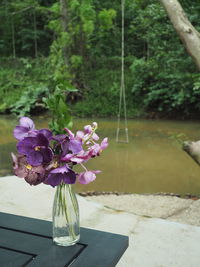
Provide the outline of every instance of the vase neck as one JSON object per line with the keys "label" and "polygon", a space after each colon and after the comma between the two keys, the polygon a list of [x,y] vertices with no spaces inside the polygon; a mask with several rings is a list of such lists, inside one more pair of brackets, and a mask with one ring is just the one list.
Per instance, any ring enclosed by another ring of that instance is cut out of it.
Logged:
{"label": "vase neck", "polygon": [[62,183],[57,186],[57,190],[59,191],[62,190],[60,191],[72,192],[73,190],[72,185],[70,184]]}

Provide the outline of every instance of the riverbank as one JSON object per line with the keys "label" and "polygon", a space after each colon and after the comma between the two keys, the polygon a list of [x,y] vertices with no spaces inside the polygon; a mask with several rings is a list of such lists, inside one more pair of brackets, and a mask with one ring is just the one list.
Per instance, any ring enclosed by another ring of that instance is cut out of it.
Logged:
{"label": "riverbank", "polygon": [[158,195],[127,194],[122,195],[112,194],[108,194],[110,195],[86,196],[86,199],[100,203],[109,208],[120,211],[124,211],[139,216],[147,217],[152,218],[158,218],[190,225],[200,226],[200,201],[197,197],[185,198],[181,198],[176,196]]}

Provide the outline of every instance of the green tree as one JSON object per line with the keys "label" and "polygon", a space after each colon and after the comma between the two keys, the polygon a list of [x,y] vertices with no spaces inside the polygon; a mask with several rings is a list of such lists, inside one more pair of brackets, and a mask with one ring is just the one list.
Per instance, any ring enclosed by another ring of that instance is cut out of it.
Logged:
{"label": "green tree", "polygon": [[[18,104],[23,102],[25,91],[40,88],[47,88],[47,96],[58,90],[64,91],[65,101],[72,106],[74,113],[79,116],[90,116],[94,114],[101,116],[115,116],[118,110],[121,66],[121,1],[79,0],[56,0],[24,1],[4,0],[0,10],[1,21],[0,28],[0,56],[12,56],[12,39],[11,14],[27,8],[35,3],[35,12],[37,24],[36,32],[33,26],[33,10],[28,8],[26,12],[17,12],[15,18],[16,38],[16,57],[14,61],[7,58],[2,59],[0,70],[0,95],[6,94],[6,105],[2,99],[0,110],[9,110],[19,100]],[[170,117],[175,116],[188,117],[199,116],[200,110],[199,98],[200,94],[200,75],[194,64],[184,48],[169,19],[165,10],[159,1],[153,0],[125,0],[125,79],[127,99],[127,108],[129,117],[141,115]],[[200,26],[198,17],[200,9],[198,1],[179,0],[192,24],[199,32]],[[37,32],[38,59],[34,59],[35,54],[34,33]],[[41,98],[36,96],[37,100],[30,104],[30,111],[34,110],[35,106]]]}

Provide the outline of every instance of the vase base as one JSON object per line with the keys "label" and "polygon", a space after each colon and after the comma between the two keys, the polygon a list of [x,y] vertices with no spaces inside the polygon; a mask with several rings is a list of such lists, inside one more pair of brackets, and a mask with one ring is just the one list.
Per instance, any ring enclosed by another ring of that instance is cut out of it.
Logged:
{"label": "vase base", "polygon": [[53,239],[53,241],[56,245],[61,246],[72,246],[76,244],[79,240],[80,239],[80,235],[76,237],[77,238],[72,240],[70,237],[58,237]]}

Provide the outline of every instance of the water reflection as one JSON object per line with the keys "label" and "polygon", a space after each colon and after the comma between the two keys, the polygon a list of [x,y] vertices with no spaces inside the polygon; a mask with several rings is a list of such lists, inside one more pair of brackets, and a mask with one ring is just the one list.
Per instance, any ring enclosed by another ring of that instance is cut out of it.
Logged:
{"label": "water reflection", "polygon": [[[200,122],[162,121],[140,120],[128,120],[130,144],[115,143],[116,121],[112,120],[98,119],[99,125],[99,135],[103,137],[108,135],[110,144],[108,149],[103,152],[102,156],[94,159],[87,163],[88,168],[102,170],[102,174],[98,175],[98,179],[93,183],[86,186],[76,184],[77,191],[87,191],[91,190],[102,191],[113,191],[143,193],[170,192],[183,194],[187,193],[200,194],[200,168],[186,153],[182,151],[179,145],[170,137],[182,133],[192,140],[196,140],[200,138]],[[15,150],[15,142],[12,136],[12,130],[16,123],[16,119],[11,116],[0,116],[0,176],[11,174],[11,167],[10,152]],[[90,123],[95,119],[74,119],[74,130],[80,129],[86,124]],[[38,128],[48,126],[48,117],[37,117],[36,122]]]}

